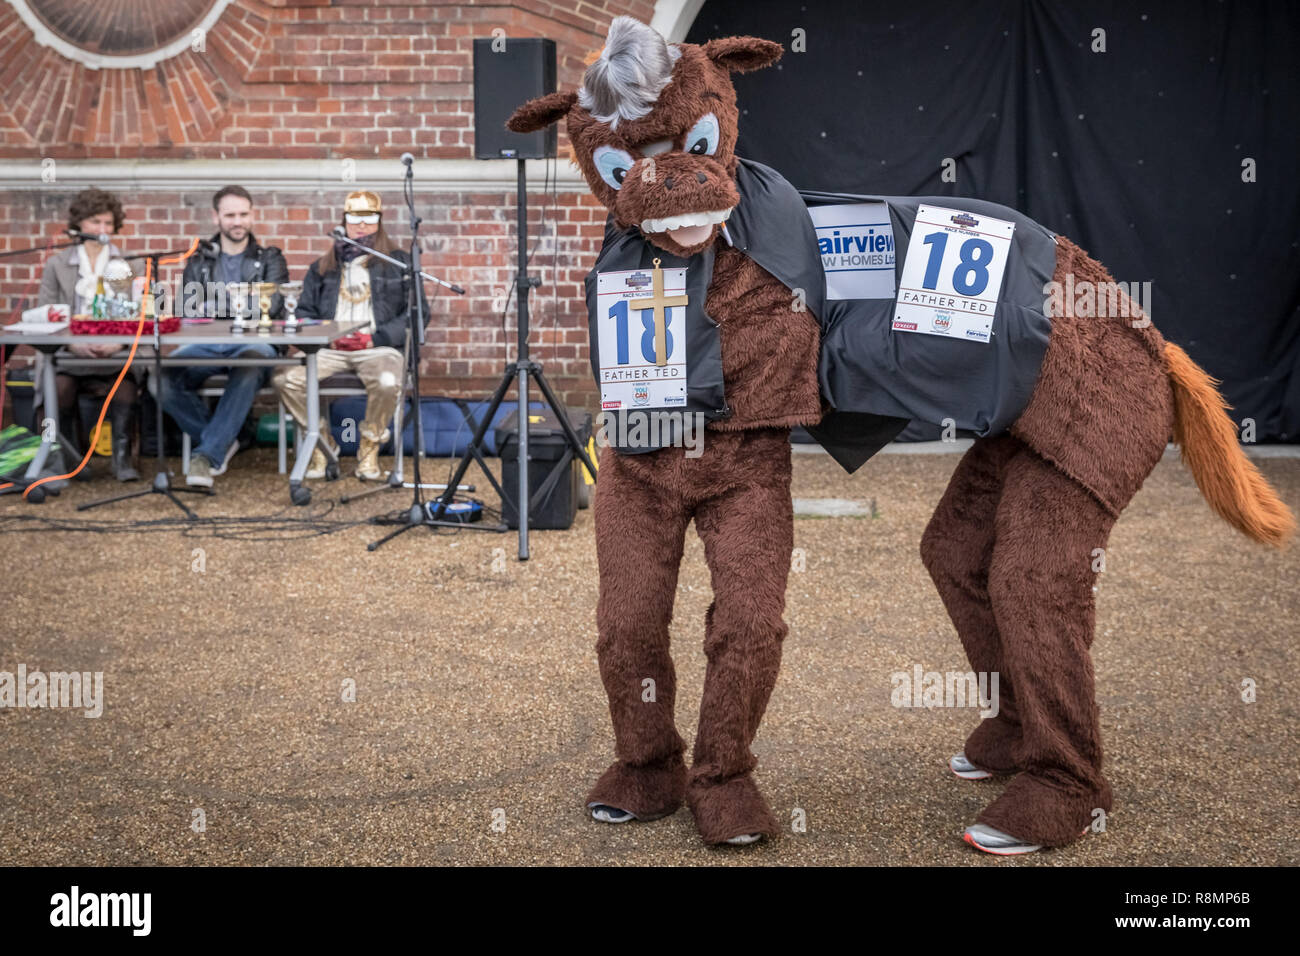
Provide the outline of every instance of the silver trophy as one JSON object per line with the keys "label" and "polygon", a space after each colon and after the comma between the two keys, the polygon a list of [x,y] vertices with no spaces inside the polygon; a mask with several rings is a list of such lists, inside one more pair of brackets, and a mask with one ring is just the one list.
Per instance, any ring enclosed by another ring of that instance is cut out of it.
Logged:
{"label": "silver trophy", "polygon": [[283,329],[284,333],[295,333],[299,328],[300,324],[296,316],[296,308],[303,286],[303,281],[292,281],[279,284],[278,288],[280,293],[284,296],[284,301],[286,316]]}
{"label": "silver trophy", "polygon": [[234,318],[231,327],[231,332],[235,334],[243,334],[246,330],[243,319],[251,313],[250,298],[252,293],[251,284],[244,282],[232,282],[227,284],[228,301],[234,314]]}
{"label": "silver trophy", "polygon": [[134,316],[135,308],[130,296],[130,291],[134,276],[133,270],[125,260],[113,257],[106,265],[103,274],[103,279],[111,294],[106,305],[106,317],[116,319],[128,319]]}

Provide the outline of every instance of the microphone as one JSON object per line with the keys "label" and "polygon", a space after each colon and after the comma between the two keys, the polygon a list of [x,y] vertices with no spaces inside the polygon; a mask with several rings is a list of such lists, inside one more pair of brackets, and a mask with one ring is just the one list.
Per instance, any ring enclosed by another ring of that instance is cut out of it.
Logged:
{"label": "microphone", "polygon": [[112,238],[106,234],[90,234],[70,229],[65,231],[69,237],[73,238],[81,242],[94,241],[104,245],[109,244]]}
{"label": "microphone", "polygon": [[413,163],[414,157],[410,152],[405,152],[400,156],[400,161],[405,165],[409,167]]}
{"label": "microphone", "polygon": [[345,237],[346,232],[343,226],[336,226],[331,230],[330,235],[337,237]]}

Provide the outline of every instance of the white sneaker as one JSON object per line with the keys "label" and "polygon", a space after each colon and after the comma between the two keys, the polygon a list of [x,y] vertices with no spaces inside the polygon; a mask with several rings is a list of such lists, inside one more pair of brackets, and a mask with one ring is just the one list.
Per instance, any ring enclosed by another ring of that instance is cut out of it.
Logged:
{"label": "white sneaker", "polygon": [[211,470],[211,475],[214,477],[219,476],[225,473],[231,461],[240,449],[238,438],[231,443],[226,452],[223,459],[220,463],[214,464]]}
{"label": "white sneaker", "polygon": [[964,830],[963,841],[985,852],[997,855],[1018,855],[1038,851],[1042,846],[1024,841],[989,826],[977,823]]}
{"label": "white sneaker", "polygon": [[635,814],[607,805],[593,803],[588,805],[594,819],[600,822],[615,824],[628,822],[636,819]]}
{"label": "white sneaker", "polygon": [[967,780],[979,780],[988,779],[994,775],[990,772],[977,767],[962,752],[951,757],[948,762],[949,769],[958,777]]}
{"label": "white sneaker", "polygon": [[318,445],[313,451],[310,459],[309,464],[304,476],[305,479],[320,479],[324,478],[326,473],[327,461],[324,453]]}

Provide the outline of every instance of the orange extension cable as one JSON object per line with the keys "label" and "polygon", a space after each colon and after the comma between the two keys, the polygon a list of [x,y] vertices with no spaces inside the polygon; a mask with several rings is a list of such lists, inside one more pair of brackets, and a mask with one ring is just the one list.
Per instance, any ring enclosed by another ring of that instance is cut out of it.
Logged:
{"label": "orange extension cable", "polygon": [[[46,482],[70,478],[79,473],[89,461],[97,444],[106,413],[119,386],[130,368],[137,351],[139,342],[144,329],[144,310],[142,306],[139,322],[126,360],[117,378],[110,389],[101,408],[93,433],[89,440],[87,450],[82,460],[73,471],[63,475],[53,475],[38,479],[27,486],[23,493],[25,499],[31,490]],[[180,256],[159,260],[159,265],[180,263],[191,257],[198,247],[199,239],[195,238],[186,252]],[[145,294],[152,295],[152,259],[146,261]],[[155,310],[154,321],[158,322],[161,318]],[[0,485],[1,490],[13,483]],[[161,400],[161,384],[160,393],[157,400]],[[162,441],[161,434],[156,440]]]}

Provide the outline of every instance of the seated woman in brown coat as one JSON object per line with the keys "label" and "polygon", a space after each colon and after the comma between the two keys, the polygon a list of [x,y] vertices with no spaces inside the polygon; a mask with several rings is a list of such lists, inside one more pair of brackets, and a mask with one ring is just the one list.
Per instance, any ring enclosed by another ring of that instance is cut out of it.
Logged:
{"label": "seated woman in brown coat", "polygon": [[[122,254],[115,245],[89,240],[73,248],[61,250],[45,263],[37,305],[67,304],[74,315],[88,312],[109,260]],[[66,450],[64,463],[69,470],[81,460],[87,437],[80,434],[77,404],[79,392],[101,398],[105,397],[121,369],[90,366],[79,368],[74,365],[61,367],[57,375],[59,433],[74,446]],[[69,207],[66,227],[71,231],[111,236],[119,232],[125,220],[121,204],[114,194],[92,187],[77,193]],[[137,480],[140,476],[131,463],[131,434],[137,406],[137,383],[130,374],[120,384],[111,404],[112,470],[119,481]],[[67,349],[74,355],[91,358],[108,358],[124,350],[120,345],[78,342]],[[88,469],[80,474],[89,478]]]}

